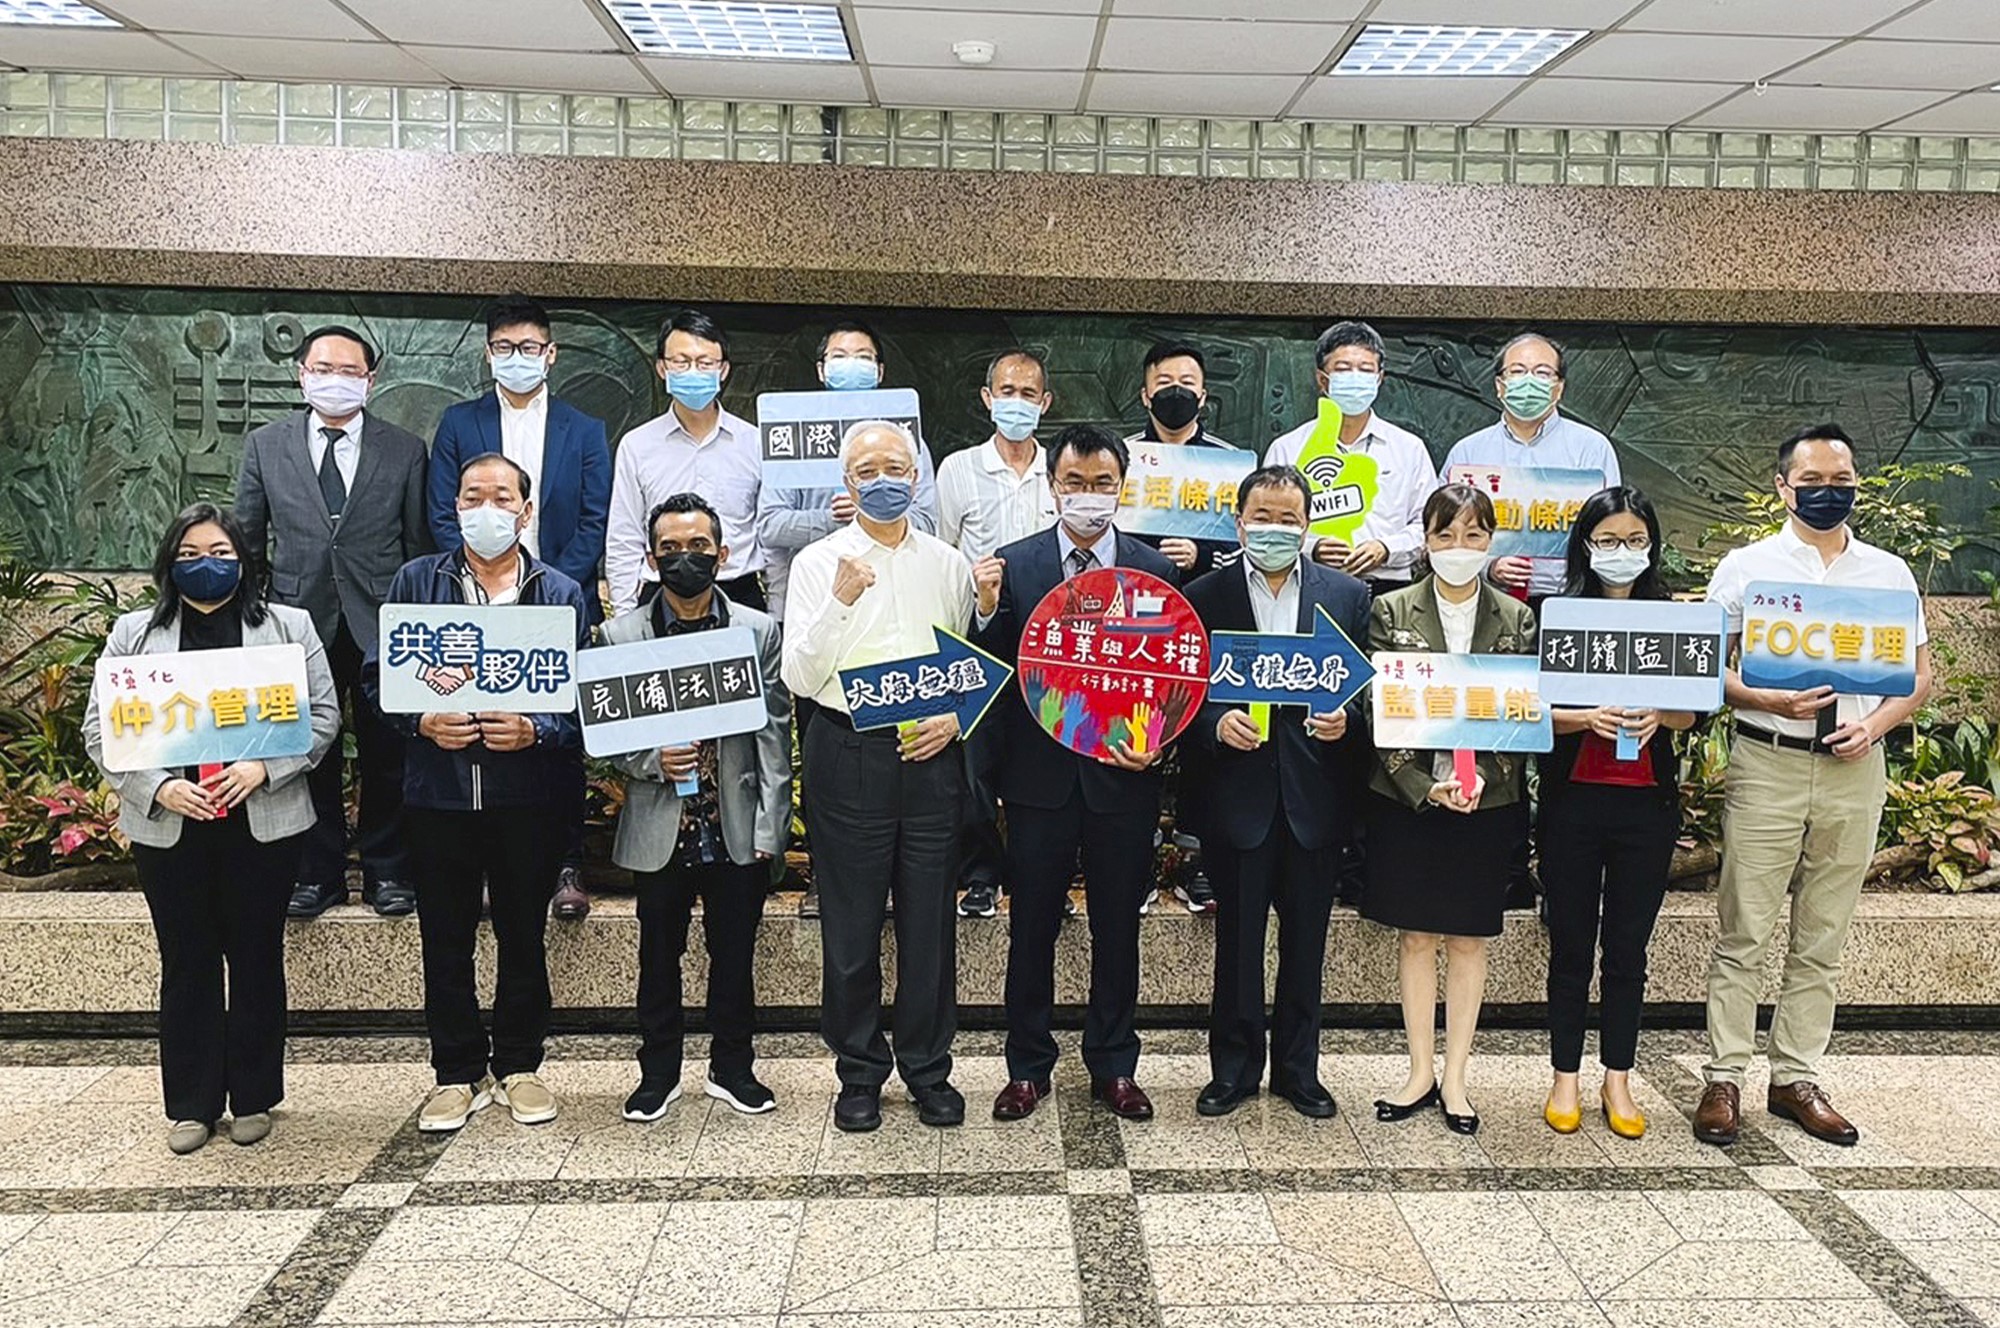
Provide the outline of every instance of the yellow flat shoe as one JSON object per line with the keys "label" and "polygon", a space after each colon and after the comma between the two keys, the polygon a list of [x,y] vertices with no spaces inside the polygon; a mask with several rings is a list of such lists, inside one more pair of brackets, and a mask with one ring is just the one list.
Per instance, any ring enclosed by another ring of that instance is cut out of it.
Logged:
{"label": "yellow flat shoe", "polygon": [[1628,1139],[1638,1139],[1644,1135],[1646,1128],[1646,1120],[1643,1114],[1636,1114],[1629,1117],[1614,1113],[1607,1100],[1601,1099],[1601,1107],[1604,1119],[1611,1131],[1617,1136]]}
{"label": "yellow flat shoe", "polygon": [[1580,1105],[1565,1112],[1559,1111],[1554,1105],[1552,1099],[1545,1102],[1543,1115],[1546,1124],[1556,1133],[1565,1135],[1576,1133],[1580,1127],[1582,1114]]}

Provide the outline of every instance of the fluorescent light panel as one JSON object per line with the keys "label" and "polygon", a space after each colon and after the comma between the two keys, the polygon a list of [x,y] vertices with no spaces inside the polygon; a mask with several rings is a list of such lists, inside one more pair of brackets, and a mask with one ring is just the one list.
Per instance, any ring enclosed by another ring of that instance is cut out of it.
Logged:
{"label": "fluorescent light panel", "polygon": [[110,17],[76,0],[0,0],[0,24],[44,26],[119,28],[124,26]]}
{"label": "fluorescent light panel", "polygon": [[1590,34],[1585,30],[1434,25],[1395,25],[1369,24],[1343,54],[1333,72],[1338,75],[1379,76],[1526,76]]}
{"label": "fluorescent light panel", "polygon": [[831,61],[851,61],[853,57],[838,10],[830,5],[789,3],[778,0],[605,0],[607,10],[641,52],[673,55]]}

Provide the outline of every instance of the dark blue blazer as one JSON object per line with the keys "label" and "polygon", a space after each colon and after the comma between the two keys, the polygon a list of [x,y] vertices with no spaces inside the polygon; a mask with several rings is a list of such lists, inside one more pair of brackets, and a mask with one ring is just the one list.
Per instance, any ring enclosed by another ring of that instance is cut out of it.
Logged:
{"label": "dark blue blazer", "polygon": [[[1080,789],[1087,809],[1108,813],[1158,809],[1162,778],[1159,766],[1144,772],[1122,770],[1074,752],[1045,733],[1029,712],[1017,680],[1005,689],[986,722],[1000,731],[995,788],[1003,802],[1044,809],[1067,807]],[[1041,600],[1065,579],[1060,542],[1054,526],[996,551],[1005,561],[998,606],[991,622],[973,632],[974,643],[1011,664],[1016,663],[1023,626]],[[1122,531],[1117,532],[1115,565],[1145,571],[1173,585],[1177,571],[1162,554]]]}
{"label": "dark blue blazer", "polygon": [[[604,423],[550,395],[541,475],[531,499],[539,515],[539,541],[542,560],[580,585],[584,589],[585,613],[590,626],[602,620],[601,596],[598,592],[613,474]],[[439,423],[430,455],[427,515],[438,550],[453,553],[462,545],[455,506],[460,467],[475,456],[502,451],[498,392],[449,406]]]}
{"label": "dark blue blazer", "polygon": [[[1348,730],[1340,740],[1327,744],[1304,733],[1305,706],[1285,706],[1272,709],[1271,739],[1252,752],[1241,752],[1217,741],[1216,725],[1232,705],[1205,703],[1186,734],[1203,805],[1202,820],[1209,836],[1219,835],[1240,852],[1262,845],[1281,809],[1301,847],[1320,850],[1336,843],[1346,827],[1354,795],[1360,787],[1354,753],[1369,750],[1359,698],[1348,703]],[[1370,599],[1366,586],[1356,578],[1307,560],[1302,561],[1297,632],[1312,632],[1316,607],[1322,607],[1358,647],[1367,648]],[[1258,630],[1244,568],[1238,563],[1192,581],[1184,592],[1209,632]]]}

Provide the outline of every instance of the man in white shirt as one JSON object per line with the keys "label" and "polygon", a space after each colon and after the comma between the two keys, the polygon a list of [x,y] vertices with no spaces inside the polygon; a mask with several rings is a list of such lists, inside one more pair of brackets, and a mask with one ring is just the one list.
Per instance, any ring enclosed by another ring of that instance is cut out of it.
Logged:
{"label": "man in white shirt", "polygon": [[[1770,1086],[1766,1107],[1824,1142],[1851,1146],[1859,1132],[1834,1109],[1815,1080],[1836,1013],[1836,979],[1847,931],[1875,844],[1887,786],[1881,741],[1924,703],[1933,676],[1921,603],[1914,640],[1916,683],[1913,695],[1887,698],[1841,694],[1826,686],[1794,691],[1746,686],[1735,667],[1725,672],[1726,699],[1737,715],[1727,770],[1721,876],[1717,898],[1720,932],[1708,975],[1707,1024],[1711,1051],[1693,1133],[1705,1143],[1731,1145],[1740,1131],[1740,1090],[1753,1053],[1765,958],[1779,920],[1790,915],[1788,949],[1769,1038]],[[1918,591],[1904,560],[1858,539],[1847,524],[1858,484],[1852,441],[1836,423],[1805,428],[1779,447],[1776,490],[1791,515],[1779,533],[1726,555],[1712,579],[1708,598],[1727,609],[1732,659],[1741,645],[1746,586],[1771,581]]]}
{"label": "man in white shirt", "polygon": [[766,562],[756,529],[762,467],[760,442],[755,426],[721,407],[719,397],[730,370],[726,334],[709,316],[694,310],[680,310],[667,319],[660,333],[656,369],[672,399],[668,411],[623,435],[616,452],[605,562],[614,615],[630,611],[657,579],[646,563],[646,521],[653,507],[674,493],[695,492],[712,504],[722,519],[730,561],[719,569],[718,586],[730,601],[764,611],[767,601],[758,576]]}
{"label": "man in white shirt", "polygon": [[[916,440],[901,426],[880,420],[856,423],[842,437],[841,460],[856,519],[802,551],[794,562],[782,646],[782,677],[793,694],[818,703],[803,735],[806,765],[820,780],[807,807],[814,871],[822,902],[822,1034],[835,1056],[842,1087],[834,1108],[836,1128],[853,1133],[880,1127],[880,1089],[893,1068],[911,1093],[924,1124],[943,1126],[963,1123],[964,1099],[949,1081],[956,1024],[956,922],[950,902],[966,785],[956,717],[949,713],[895,729],[854,730],[839,671],[933,653],[936,626],[962,633],[970,626],[975,597],[970,566],[957,550],[914,527],[909,517],[918,471]],[[893,1048],[882,1027],[881,930],[892,890],[897,964]]]}

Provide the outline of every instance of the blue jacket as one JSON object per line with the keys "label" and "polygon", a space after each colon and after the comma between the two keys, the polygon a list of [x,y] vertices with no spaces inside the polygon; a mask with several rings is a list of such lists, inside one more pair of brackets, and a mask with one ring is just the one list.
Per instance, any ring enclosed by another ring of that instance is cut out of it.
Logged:
{"label": "blue jacket", "polygon": [[[517,752],[495,753],[478,743],[458,751],[446,751],[418,734],[418,714],[385,714],[387,723],[404,735],[404,800],[407,805],[434,810],[477,811],[508,807],[565,805],[580,796],[584,778],[581,731],[573,712],[529,715],[537,734],[537,744]],[[424,556],[406,563],[396,574],[384,602],[411,604],[462,604],[465,563],[461,551]],[[585,597],[576,582],[556,569],[533,561],[522,551],[527,563],[519,601],[523,605],[566,606],[577,611],[577,649],[587,646],[591,632],[583,618]],[[379,642],[363,659],[362,684],[370,704],[381,708]]]}
{"label": "blue jacket", "polygon": [[[539,516],[538,541],[544,561],[583,587],[587,620],[591,626],[603,619],[598,589],[613,475],[604,423],[549,395],[543,465],[531,499]],[[450,553],[461,547],[456,504],[459,469],[474,456],[501,451],[500,405],[496,391],[450,406],[439,422],[431,452],[427,506],[429,523],[437,549]]]}

